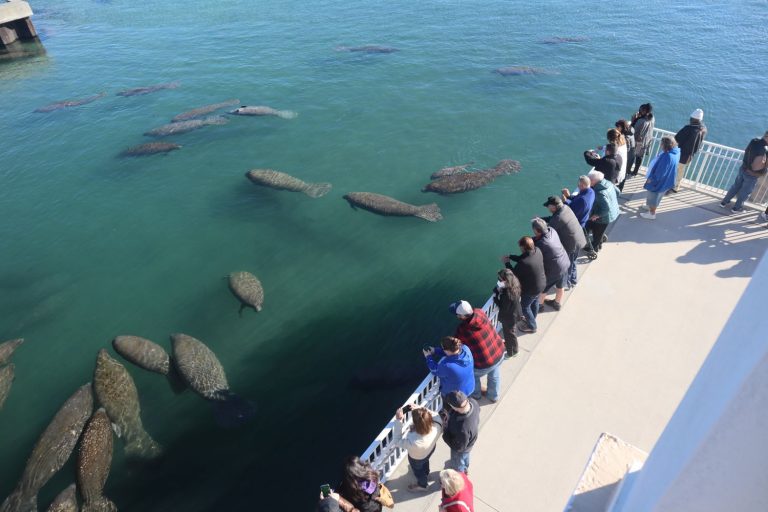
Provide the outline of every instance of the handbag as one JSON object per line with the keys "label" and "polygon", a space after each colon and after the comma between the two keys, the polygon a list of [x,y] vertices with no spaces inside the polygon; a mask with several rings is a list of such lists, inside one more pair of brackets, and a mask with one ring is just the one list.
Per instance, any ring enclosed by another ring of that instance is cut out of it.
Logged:
{"label": "handbag", "polygon": [[379,483],[379,495],[376,499],[380,503],[387,508],[393,509],[395,504],[393,497],[390,491],[383,483]]}

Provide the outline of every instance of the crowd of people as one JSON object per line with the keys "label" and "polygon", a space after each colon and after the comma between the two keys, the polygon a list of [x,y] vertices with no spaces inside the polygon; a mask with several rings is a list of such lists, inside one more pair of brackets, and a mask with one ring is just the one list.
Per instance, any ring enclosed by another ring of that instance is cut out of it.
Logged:
{"label": "crowd of people", "polygon": [[[562,309],[565,290],[574,288],[578,282],[577,260],[582,252],[593,261],[607,240],[606,231],[619,216],[619,199],[627,179],[638,175],[643,160],[651,147],[654,121],[652,104],[642,104],[630,121],[621,118],[607,133],[605,146],[583,152],[586,163],[594,168],[585,175],[579,176],[576,190],[562,189],[560,195],[548,197],[544,205],[550,215],[531,219],[531,234],[518,239],[519,254],[504,255],[492,296],[497,309],[498,329],[483,310],[462,299],[452,303],[448,310],[458,321],[454,334],[441,339],[439,346],[425,345],[422,350],[428,370],[439,379],[443,407],[438,413],[417,405],[407,405],[395,412],[395,438],[407,452],[409,465],[416,480],[407,487],[413,493],[429,492],[430,459],[440,438],[450,447],[450,459],[439,475],[442,491],[441,512],[474,512],[473,487],[468,477],[471,451],[479,436],[479,409],[483,394],[490,403],[498,402],[500,395],[500,369],[503,362],[519,354],[518,335],[537,332],[537,315],[543,308]],[[647,165],[644,186],[646,197],[640,216],[653,221],[663,196],[678,191],[687,167],[701,147],[707,132],[701,108],[691,112],[689,123],[675,135],[661,137],[658,152]],[[322,496],[318,511],[377,512],[394,505],[391,494],[370,464],[354,456],[346,460],[343,480],[337,492]],[[767,133],[749,142],[737,179],[721,203],[724,208],[736,196],[733,211],[739,212],[761,176],[768,172],[768,137]],[[412,427],[404,428],[408,412],[412,419]],[[760,217],[768,221],[768,209]],[[480,384],[483,377],[488,380],[485,388]]]}

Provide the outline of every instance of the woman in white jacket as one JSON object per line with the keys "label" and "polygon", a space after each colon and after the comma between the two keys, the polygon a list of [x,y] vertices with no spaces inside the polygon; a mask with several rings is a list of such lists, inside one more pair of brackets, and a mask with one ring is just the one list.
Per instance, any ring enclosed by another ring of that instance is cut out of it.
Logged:
{"label": "woman in white jacket", "polygon": [[616,184],[621,191],[625,183],[628,164],[627,160],[628,158],[628,147],[624,135],[616,128],[608,129],[607,136],[608,143],[612,143],[615,144],[617,149],[616,154],[621,156],[622,163],[618,175]]}
{"label": "woman in white jacket", "polygon": [[429,486],[428,476],[430,472],[429,459],[434,451],[437,441],[440,437],[442,430],[442,424],[438,415],[423,407],[412,406],[411,411],[413,424],[408,432],[403,436],[403,424],[405,417],[403,409],[398,409],[396,413],[395,432],[395,439],[400,439],[399,444],[407,450],[409,463],[418,482],[408,485],[409,490],[416,492],[427,491]]}

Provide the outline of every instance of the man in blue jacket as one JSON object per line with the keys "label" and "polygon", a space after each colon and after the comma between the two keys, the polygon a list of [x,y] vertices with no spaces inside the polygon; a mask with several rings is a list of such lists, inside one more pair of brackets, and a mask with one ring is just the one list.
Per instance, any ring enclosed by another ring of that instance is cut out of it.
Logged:
{"label": "man in blue jacket", "polygon": [[660,145],[661,151],[649,164],[644,187],[647,192],[646,199],[646,205],[640,209],[648,210],[640,213],[641,217],[653,221],[656,217],[656,210],[666,192],[674,187],[676,178],[678,164],[680,159],[680,150],[674,137],[668,136],[664,136],[661,140]]}
{"label": "man in blue jacket", "polygon": [[567,188],[562,189],[562,194],[563,202],[570,207],[580,224],[582,228],[586,227],[595,199],[595,193],[591,186],[590,180],[587,176],[583,175],[578,178],[578,189],[571,193]]}
{"label": "man in blue jacket", "polygon": [[444,397],[453,391],[460,391],[470,397],[475,389],[474,362],[471,350],[457,338],[448,336],[441,339],[441,347],[427,349],[423,350],[427,365],[431,373],[440,379],[440,393]]}

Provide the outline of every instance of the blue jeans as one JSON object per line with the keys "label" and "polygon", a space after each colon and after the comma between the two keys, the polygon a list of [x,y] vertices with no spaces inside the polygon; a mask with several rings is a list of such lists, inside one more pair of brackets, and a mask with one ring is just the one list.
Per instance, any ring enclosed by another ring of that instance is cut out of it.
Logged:
{"label": "blue jeans", "polygon": [[429,460],[434,450],[434,448],[427,457],[421,460],[414,459],[408,456],[408,460],[411,468],[417,480],[417,484],[421,487],[424,488],[428,487],[428,477],[430,470]]}
{"label": "blue jeans", "polygon": [[539,299],[538,295],[521,295],[521,305],[523,316],[531,329],[536,330],[537,328],[536,318],[539,310]]}
{"label": "blue jeans", "polygon": [[500,367],[504,360],[503,356],[497,363],[490,367],[482,369],[474,369],[475,390],[471,397],[477,400],[481,399],[481,389],[480,378],[487,375],[488,379],[487,396],[490,401],[497,401],[499,397]]}
{"label": "blue jeans", "polygon": [[733,197],[736,196],[736,202],[733,208],[734,210],[738,210],[742,209],[744,201],[747,199],[754,189],[759,178],[748,175],[742,167],[739,172],[732,186],[727,193],[721,204],[726,205],[730,202]]}
{"label": "blue jeans", "polygon": [[469,466],[470,460],[470,452],[459,452],[451,449],[451,455],[449,463],[450,468],[460,472],[466,473]]}
{"label": "blue jeans", "polygon": [[570,287],[576,286],[577,282],[577,265],[576,261],[579,255],[580,249],[576,248],[569,256],[570,262],[570,267],[567,275],[568,279],[567,280]]}

